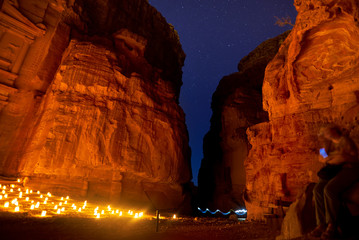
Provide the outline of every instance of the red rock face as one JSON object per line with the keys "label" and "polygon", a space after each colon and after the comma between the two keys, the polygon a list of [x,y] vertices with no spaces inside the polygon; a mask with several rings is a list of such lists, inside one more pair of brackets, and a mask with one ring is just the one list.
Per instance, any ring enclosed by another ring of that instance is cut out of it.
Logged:
{"label": "red rock face", "polygon": [[243,207],[243,192],[246,183],[244,163],[250,147],[247,139],[246,130],[249,126],[268,120],[268,115],[262,108],[262,100],[261,89],[265,68],[268,63],[276,54],[280,45],[289,33],[287,32],[277,37],[269,40],[263,43],[254,50],[238,64],[238,68],[239,72],[232,74],[223,78],[212,97],[212,106],[213,114],[211,120],[211,128],[204,139],[204,158],[202,161],[199,176],[199,185],[200,205],[205,208],[218,209],[226,211]]}
{"label": "red rock face", "polygon": [[[125,15],[128,19],[127,23],[120,18],[111,22],[92,21],[91,7],[107,3],[96,1],[88,1],[86,7],[78,0],[70,9],[65,6],[57,6],[57,14],[43,17],[53,21],[54,27],[46,31],[52,31],[47,39],[40,37],[35,39],[31,49],[38,48],[24,57],[23,74],[16,78],[13,85],[3,84],[13,89],[14,93],[8,92],[9,99],[5,102],[0,116],[1,146],[0,168],[3,175],[30,177],[29,185],[37,189],[57,193],[66,193],[75,196],[150,205],[157,208],[177,208],[184,199],[182,185],[191,180],[190,155],[187,130],[185,124],[184,114],[178,103],[178,96],[181,83],[181,68],[183,64],[184,56],[176,35],[161,16],[145,1],[132,1],[130,7],[128,1],[117,1],[113,7],[118,15]],[[38,59],[31,73],[26,72],[26,61]],[[37,13],[41,9],[33,8],[28,1],[27,4],[13,7],[20,10],[26,7]],[[176,64],[168,68],[163,60],[167,57]],[[98,16],[105,18],[106,11],[100,8]],[[155,63],[153,48],[157,49],[158,58]],[[142,18],[138,18],[137,12],[147,12]],[[160,43],[154,41],[151,34],[156,35]],[[138,25],[132,25],[135,18]],[[95,32],[97,25],[101,31]],[[87,37],[90,32],[93,36]]]}
{"label": "red rock face", "polygon": [[358,2],[346,0],[338,1],[325,1],[313,0],[311,1],[295,1],[295,5],[298,11],[298,15],[295,26],[275,57],[267,66],[263,86],[263,102],[264,108],[269,114],[269,122],[259,124],[249,128],[247,132],[252,148],[245,163],[248,195],[249,200],[246,204],[250,218],[261,218],[268,208],[278,200],[284,200],[293,201],[298,191],[310,182],[317,180],[316,173],[321,166],[318,162],[317,150],[319,146],[317,134],[321,126],[326,123],[334,123],[338,125],[358,143],[359,137],[358,119],[359,115],[359,58]]}

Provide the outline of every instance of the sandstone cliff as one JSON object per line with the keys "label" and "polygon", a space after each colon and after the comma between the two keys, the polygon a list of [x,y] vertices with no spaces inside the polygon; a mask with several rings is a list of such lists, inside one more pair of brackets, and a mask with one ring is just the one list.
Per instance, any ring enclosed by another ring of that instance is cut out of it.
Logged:
{"label": "sandstone cliff", "polygon": [[267,40],[260,45],[247,56],[241,60],[238,66],[238,72],[225,77],[220,82],[212,98],[212,108],[213,114],[211,120],[211,125],[210,130],[204,138],[203,148],[204,156],[199,174],[199,184],[200,206],[215,209],[228,210],[232,208],[235,209],[244,205],[242,194],[246,183],[245,176],[244,161],[248,154],[249,146],[246,133],[246,129],[251,126],[260,122],[268,121],[268,116],[262,107],[262,96],[261,91],[265,68],[270,60],[274,57],[277,52],[279,47],[290,32],[287,32],[275,38]]}
{"label": "sandstone cliff", "polygon": [[29,186],[40,190],[71,194],[72,196],[87,197],[142,204],[150,204],[157,208],[178,208],[184,199],[183,186],[191,180],[190,152],[184,114],[178,103],[184,55],[177,34],[159,13],[144,0],[122,1],[109,0],[41,1],[36,0],[12,2],[5,0],[0,14],[1,33],[6,41],[0,43],[3,50],[16,47],[21,49],[0,57],[8,62],[1,65],[0,100],[0,174],[8,176],[30,177]]}
{"label": "sandstone cliff", "polygon": [[338,125],[358,143],[359,137],[359,126],[358,122],[359,114],[359,46],[358,1],[347,0],[331,1],[307,0],[296,0],[295,4],[298,14],[295,26],[275,57],[267,66],[263,86],[263,101],[264,109],[269,113],[269,122],[258,124],[249,128],[247,134],[252,148],[245,163],[248,195],[247,209],[250,218],[261,218],[277,200],[293,201],[299,190],[312,181],[317,181],[316,173],[320,166],[317,153],[319,145],[317,134],[322,125],[328,123],[334,123]]}

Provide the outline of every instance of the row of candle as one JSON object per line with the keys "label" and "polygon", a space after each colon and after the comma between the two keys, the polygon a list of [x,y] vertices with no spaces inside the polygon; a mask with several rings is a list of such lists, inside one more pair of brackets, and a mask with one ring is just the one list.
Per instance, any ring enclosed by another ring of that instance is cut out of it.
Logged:
{"label": "row of candle", "polygon": [[[42,217],[63,214],[81,214],[81,216],[100,218],[102,216],[126,216],[136,218],[140,218],[144,217],[144,212],[134,212],[131,210],[125,211],[121,211],[118,209],[112,209],[109,204],[105,210],[98,207],[90,207],[86,200],[82,203],[69,198],[69,196],[60,198],[53,196],[49,191],[46,195],[42,195],[39,191],[35,191],[28,189],[22,189],[22,187],[18,187],[16,193],[15,184],[8,185],[0,185],[0,190],[2,189],[0,196],[0,200],[5,201],[2,205],[0,201],[0,206],[4,206],[1,210],[17,212],[27,212],[32,213],[33,210],[37,213],[41,212],[42,213],[33,215]],[[72,204],[69,208],[70,203],[70,200]],[[6,201],[11,198],[11,201]]]}

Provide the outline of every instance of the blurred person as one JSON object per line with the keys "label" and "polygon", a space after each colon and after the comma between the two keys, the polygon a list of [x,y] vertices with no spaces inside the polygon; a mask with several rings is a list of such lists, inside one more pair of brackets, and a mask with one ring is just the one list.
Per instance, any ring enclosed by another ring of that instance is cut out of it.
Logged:
{"label": "blurred person", "polygon": [[317,226],[310,234],[310,236],[317,237],[321,237],[321,239],[332,239],[339,236],[340,232],[338,226],[338,216],[341,204],[341,195],[352,185],[359,180],[359,168],[358,151],[356,146],[352,139],[344,135],[336,125],[320,129],[319,137],[321,137],[324,142],[325,147],[320,150],[321,157],[318,159],[326,165],[318,172],[319,180],[313,190],[315,205]]}

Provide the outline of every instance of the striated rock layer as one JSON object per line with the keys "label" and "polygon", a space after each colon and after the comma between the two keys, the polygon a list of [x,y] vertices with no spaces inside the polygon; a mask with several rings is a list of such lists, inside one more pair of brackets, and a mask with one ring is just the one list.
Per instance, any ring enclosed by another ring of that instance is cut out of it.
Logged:
{"label": "striated rock layer", "polygon": [[[184,55],[177,34],[159,13],[144,0],[122,1],[108,0],[102,1],[90,0],[62,1],[21,1],[15,3],[5,0],[0,13],[1,34],[7,37],[0,45],[5,50],[17,45],[21,49],[13,55],[0,56],[10,63],[1,65],[0,100],[0,175],[29,177],[28,185],[39,190],[70,194],[76,196],[146,205],[158,208],[179,208],[185,198],[183,187],[191,180],[190,152],[184,114],[178,103]],[[5,35],[20,31],[24,32],[22,38]],[[26,42],[26,49],[21,51]],[[7,22],[17,23],[12,25]]]}
{"label": "striated rock layer", "polygon": [[278,55],[267,65],[263,87],[263,105],[269,116],[269,122],[261,123],[251,127],[246,131],[252,146],[245,164],[246,172],[248,200],[246,204],[250,218],[261,218],[265,212],[279,200],[293,201],[299,190],[312,181],[317,181],[316,171],[322,166],[318,162],[318,156],[317,152],[319,146],[317,134],[322,124],[333,123],[338,125],[358,143],[359,139],[359,44],[358,1],[346,0],[332,1],[306,0],[296,0],[294,4],[298,12],[296,23],[292,31],[279,50]]}
{"label": "striated rock layer", "polygon": [[245,176],[244,161],[248,154],[249,146],[246,133],[246,129],[251,126],[260,122],[268,121],[268,115],[262,108],[262,96],[261,91],[265,68],[270,60],[274,57],[277,52],[279,47],[290,32],[287,32],[275,38],[266,41],[260,45],[246,57],[242,59],[238,65],[238,72],[225,77],[220,82],[212,98],[212,108],[213,114],[211,120],[211,127],[209,132],[205,136],[203,145],[204,157],[202,161],[198,179],[199,179],[199,185],[200,205],[212,209],[220,209],[224,211],[241,207],[244,205],[243,198],[243,192],[246,182]]}

